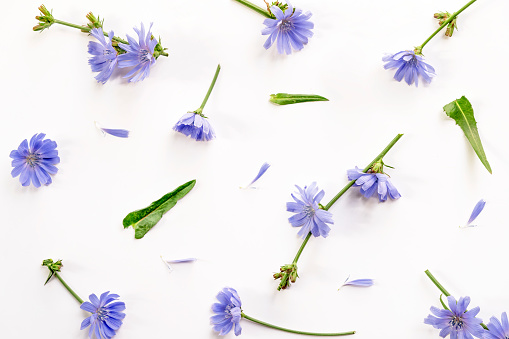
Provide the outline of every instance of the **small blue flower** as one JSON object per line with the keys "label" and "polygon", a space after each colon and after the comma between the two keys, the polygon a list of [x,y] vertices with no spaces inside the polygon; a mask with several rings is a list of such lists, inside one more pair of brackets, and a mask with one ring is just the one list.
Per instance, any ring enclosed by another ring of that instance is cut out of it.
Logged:
{"label": "small blue flower", "polygon": [[198,113],[192,112],[188,112],[182,116],[172,129],[183,134],[189,136],[197,141],[208,141],[216,137],[214,130],[208,121],[208,119]]}
{"label": "small blue flower", "polygon": [[509,338],[509,323],[508,318],[506,312],[503,312],[501,316],[501,322],[495,317],[490,317],[490,322],[487,326],[489,330],[484,332],[483,339],[505,339]]}
{"label": "small blue flower", "polygon": [[473,210],[471,215],[467,223],[467,226],[471,226],[470,225],[477,217],[482,211],[484,209],[486,202],[484,199],[481,199],[476,205]]}
{"label": "small blue flower", "polygon": [[54,165],[60,162],[56,148],[57,143],[49,139],[44,140],[45,133],[34,134],[29,144],[26,139],[19,145],[18,149],[11,151],[10,156],[12,159],[12,165],[14,168],[11,173],[12,177],[20,176],[19,180],[23,186],[29,186],[31,181],[35,187],[39,187],[43,184],[48,185],[52,183],[51,174],[56,174],[58,170]]}
{"label": "small blue flower", "polygon": [[122,319],[124,319],[125,313],[121,312],[126,309],[124,302],[114,301],[119,298],[119,295],[109,293],[109,291],[102,293],[99,299],[95,294],[91,294],[89,297],[90,302],[86,301],[80,307],[80,308],[93,314],[82,321],[81,326],[81,331],[89,326],[89,338],[92,338],[95,333],[96,339],[109,339],[113,337],[122,324]]}
{"label": "small blue flower", "polygon": [[470,302],[470,297],[461,297],[457,303],[454,297],[448,296],[447,298],[450,310],[437,308],[433,306],[430,309],[433,314],[424,319],[424,323],[431,325],[435,328],[441,330],[439,335],[444,338],[449,335],[453,339],[461,338],[466,339],[473,339],[472,335],[479,338],[483,337],[484,330],[481,325],[482,320],[474,317],[479,313],[480,308],[476,307],[468,311],[467,308]]}
{"label": "small blue flower", "polygon": [[265,49],[270,48],[277,38],[277,50],[279,54],[291,54],[292,48],[295,50],[301,50],[308,42],[308,38],[312,38],[313,34],[312,29],[314,28],[314,24],[308,20],[313,15],[309,12],[303,14],[302,10],[293,8],[291,4],[287,2],[289,7],[283,12],[278,6],[273,6],[269,9],[276,18],[277,19],[265,19],[264,23],[267,27],[262,30],[262,35],[269,35],[269,36],[264,45]]}
{"label": "small blue flower", "polygon": [[388,196],[393,199],[397,199],[401,197],[399,192],[391,182],[386,174],[380,173],[363,173],[362,170],[357,167],[354,169],[347,170],[348,180],[356,180],[354,186],[361,186],[360,192],[364,197],[368,198],[372,196],[375,191],[377,191],[379,196],[379,201],[382,202],[387,200]]}
{"label": "small blue flower", "polygon": [[429,84],[435,74],[434,68],[430,65],[424,62],[422,55],[416,55],[414,51],[401,51],[401,52],[383,57],[383,61],[387,63],[384,66],[385,69],[389,69],[398,68],[394,76],[394,79],[400,82],[404,78],[407,84],[411,86],[414,82],[417,88],[419,76],[423,81]]}
{"label": "small blue flower", "polygon": [[91,35],[96,38],[99,42],[90,41],[88,45],[88,53],[94,56],[87,61],[90,65],[93,72],[100,72],[95,78],[98,82],[105,84],[112,74],[112,73],[118,62],[118,54],[112,45],[112,40],[114,36],[114,32],[112,30],[109,34],[109,40],[106,41],[102,28],[95,28],[90,31]]}
{"label": "small blue flower", "polygon": [[321,236],[326,238],[331,228],[326,224],[333,224],[332,213],[324,210],[319,207],[319,204],[325,194],[323,190],[319,191],[315,181],[309,187],[305,186],[304,189],[296,185],[300,197],[298,199],[293,193],[292,196],[295,202],[287,202],[287,211],[297,213],[288,219],[293,227],[302,227],[298,234],[304,239],[310,231],[315,237]]}
{"label": "small blue flower", "polygon": [[144,78],[148,76],[150,72],[150,67],[156,62],[156,58],[154,56],[154,49],[158,42],[152,35],[150,31],[152,24],[151,22],[148,32],[145,35],[145,29],[142,22],[140,31],[135,26],[134,29],[138,36],[139,43],[134,39],[128,35],[127,36],[128,44],[118,43],[119,47],[126,51],[127,53],[120,55],[118,59],[119,61],[119,68],[134,67],[131,71],[124,76],[124,78],[129,78],[128,82],[135,82],[144,80]]}
{"label": "small blue flower", "polygon": [[212,305],[212,311],[216,314],[210,318],[214,331],[219,332],[219,335],[225,335],[230,332],[233,326],[235,326],[234,331],[236,336],[240,335],[242,329],[240,325],[240,321],[242,317],[241,302],[236,290],[232,288],[223,288],[216,297],[219,302]]}

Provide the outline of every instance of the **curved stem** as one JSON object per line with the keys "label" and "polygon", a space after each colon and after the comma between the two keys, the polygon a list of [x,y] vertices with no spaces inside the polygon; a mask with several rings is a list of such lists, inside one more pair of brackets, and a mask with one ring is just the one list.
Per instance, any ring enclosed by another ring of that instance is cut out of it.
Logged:
{"label": "curved stem", "polygon": [[210,95],[215,84],[219,73],[221,68],[220,65],[221,64],[218,64],[214,77],[206,95],[200,107],[197,111],[199,111],[199,113],[201,113],[207,102]]}
{"label": "curved stem", "polygon": [[234,0],[257,12],[268,18],[274,19],[274,16],[266,10],[246,0]]}
{"label": "curved stem", "polygon": [[[54,19],[54,23],[60,24],[66,26],[79,29],[84,32],[88,33],[91,29],[89,27],[85,26],[78,25],[70,23],[56,19]],[[117,37],[113,37],[113,40],[125,44],[129,44],[128,42],[122,39]],[[108,33],[104,31],[103,32],[104,36],[108,37]]]}
{"label": "curved stem", "polygon": [[242,312],[241,316],[246,319],[261,325],[271,328],[287,332],[292,333],[304,335],[317,336],[342,336],[355,334],[355,331],[346,332],[334,333],[324,333],[308,332],[293,330],[281,327],[267,323],[251,317],[247,315]]}
{"label": "curved stem", "polygon": [[76,299],[80,304],[83,304],[84,301],[80,298],[60,276],[57,272],[54,272],[54,274],[63,285]]}
{"label": "curved stem", "polygon": [[298,251],[292,263],[295,264],[297,263],[303,250],[310,238],[312,234],[310,231],[308,234],[301,245],[301,246]]}
{"label": "curved stem", "polygon": [[477,0],[471,0],[464,6],[459,10],[451,15],[434,33],[419,46],[420,51],[422,52],[422,50],[427,43],[446,26],[455,18],[462,12]]}

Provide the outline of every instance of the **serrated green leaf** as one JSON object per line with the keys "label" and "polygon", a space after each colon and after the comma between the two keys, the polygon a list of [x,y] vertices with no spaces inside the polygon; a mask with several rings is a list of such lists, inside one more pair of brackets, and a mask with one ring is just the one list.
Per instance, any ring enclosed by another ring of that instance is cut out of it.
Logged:
{"label": "serrated green leaf", "polygon": [[302,94],[294,94],[280,93],[275,94],[270,94],[270,101],[275,104],[280,105],[285,105],[305,102],[318,101],[330,101],[326,98],[318,95]]}
{"label": "serrated green leaf", "polygon": [[148,231],[157,224],[164,214],[174,207],[178,201],[191,191],[191,189],[195,186],[196,180],[192,180],[180,186],[173,191],[165,195],[145,208],[129,213],[123,220],[124,229],[130,226],[133,226],[135,233],[135,239],[142,239]]}
{"label": "serrated green leaf", "polygon": [[491,175],[492,171],[491,168],[487,160],[478,132],[472,106],[468,99],[464,95],[462,97],[444,106],[443,109],[447,115],[456,121],[456,124],[460,126],[471,145],[481,161]]}

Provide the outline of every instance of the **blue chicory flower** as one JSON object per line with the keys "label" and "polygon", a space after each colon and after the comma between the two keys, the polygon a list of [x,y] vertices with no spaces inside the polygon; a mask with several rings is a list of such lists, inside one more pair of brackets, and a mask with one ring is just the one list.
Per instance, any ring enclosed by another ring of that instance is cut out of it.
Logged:
{"label": "blue chicory flower", "polygon": [[234,325],[234,332],[236,336],[240,335],[242,329],[240,325],[241,316],[242,312],[241,307],[242,304],[236,290],[232,288],[223,288],[216,297],[219,302],[212,305],[212,311],[216,314],[210,318],[214,331],[219,332],[219,335],[225,335],[230,332]]}
{"label": "blue chicory flower", "polygon": [[342,286],[349,286],[364,287],[368,287],[373,286],[374,282],[374,280],[372,279],[365,279],[347,280],[350,278],[347,278],[347,279]]}
{"label": "blue chicory flower", "polygon": [[270,35],[264,44],[265,49],[270,48],[277,39],[277,50],[279,54],[291,54],[292,48],[295,50],[301,50],[308,42],[308,38],[312,38],[314,25],[309,19],[313,14],[309,12],[303,14],[302,10],[293,8],[291,4],[287,2],[288,7],[284,12],[277,6],[273,6],[269,9],[277,19],[265,19],[264,23],[267,27],[262,30],[262,35]]}
{"label": "blue chicory flower", "polygon": [[26,139],[20,143],[18,149],[11,151],[10,156],[13,159],[12,162],[13,169],[11,173],[13,178],[20,175],[19,179],[22,186],[29,186],[31,182],[35,187],[39,187],[43,184],[48,185],[52,183],[51,175],[55,174],[59,171],[54,165],[59,163],[60,159],[58,156],[57,143],[49,139],[44,140],[45,133],[34,134],[29,143]]}
{"label": "blue chicory flower", "polygon": [[422,55],[416,55],[414,51],[401,51],[401,52],[383,57],[383,61],[387,63],[384,66],[385,69],[389,69],[398,68],[394,76],[394,79],[400,82],[404,78],[407,84],[411,86],[414,82],[417,88],[419,76],[425,82],[430,84],[432,77],[436,75],[434,68],[430,65],[424,62]]}
{"label": "blue chicory flower", "polygon": [[89,297],[90,302],[86,301],[79,307],[82,309],[93,314],[81,322],[81,331],[89,326],[89,338],[92,338],[95,333],[96,339],[109,339],[113,337],[122,324],[122,319],[124,319],[125,313],[121,312],[126,309],[124,302],[114,301],[120,297],[116,294],[110,294],[109,291],[102,293],[99,299],[95,294],[91,294]]}
{"label": "blue chicory flower", "polygon": [[501,322],[495,317],[490,317],[490,322],[487,326],[489,330],[484,332],[483,339],[505,339],[509,338],[509,323],[508,318],[506,312],[503,312],[501,316]]}
{"label": "blue chicory flower", "polygon": [[189,136],[197,141],[208,141],[212,139],[216,136],[214,131],[207,118],[198,113],[192,112],[188,112],[182,116],[172,129],[183,134]]}
{"label": "blue chicory flower", "polygon": [[112,45],[112,40],[115,32],[111,31],[108,36],[108,42],[105,38],[102,28],[95,28],[90,31],[90,34],[100,42],[90,41],[88,45],[88,53],[93,55],[88,61],[89,64],[93,72],[99,72],[95,79],[102,84],[106,83],[111,76],[118,62],[118,54]]}
{"label": "blue chicory flower", "polygon": [[248,188],[258,180],[267,170],[270,166],[270,164],[266,163],[264,163],[261,167],[258,173],[254,179],[252,180],[250,184],[245,187]]}
{"label": "blue chicory flower", "polygon": [[118,57],[118,68],[135,67],[125,75],[124,78],[129,78],[128,82],[135,82],[144,80],[144,78],[148,76],[150,72],[150,67],[156,62],[156,58],[154,56],[154,49],[158,42],[152,35],[150,31],[152,24],[151,22],[148,32],[145,35],[145,29],[142,22],[140,31],[135,26],[134,29],[138,36],[138,42],[127,34],[128,45],[120,43],[117,45],[128,53],[123,54]]}
{"label": "blue chicory flower", "polygon": [[486,202],[484,199],[481,199],[475,206],[469,219],[467,223],[467,226],[469,226],[477,217],[482,211],[484,209]]}
{"label": "blue chicory flower", "polygon": [[478,306],[468,311],[466,310],[470,302],[470,297],[461,297],[457,303],[455,298],[449,295],[447,298],[450,310],[437,308],[433,306],[430,309],[433,314],[424,319],[424,323],[431,325],[435,328],[441,330],[439,335],[444,338],[448,335],[453,339],[461,338],[468,339],[473,339],[472,335],[479,338],[483,337],[484,330],[481,325],[482,321],[481,319],[474,317],[479,313],[480,309]]}
{"label": "blue chicory flower", "polygon": [[319,204],[325,194],[322,189],[320,192],[315,181],[309,187],[305,186],[303,189],[296,185],[298,191],[299,197],[296,197],[293,193],[292,196],[295,202],[287,202],[287,211],[297,213],[288,219],[293,227],[302,227],[298,233],[304,239],[310,231],[315,237],[321,236],[326,238],[331,228],[326,224],[333,224],[332,213],[329,212],[320,208]]}
{"label": "blue chicory flower", "polygon": [[362,170],[357,167],[354,169],[347,170],[348,180],[356,180],[354,186],[361,186],[360,192],[364,197],[368,198],[372,196],[376,189],[378,193],[380,203],[381,202],[386,201],[388,197],[393,199],[397,199],[401,197],[399,192],[389,179],[388,175],[381,173],[363,173]]}

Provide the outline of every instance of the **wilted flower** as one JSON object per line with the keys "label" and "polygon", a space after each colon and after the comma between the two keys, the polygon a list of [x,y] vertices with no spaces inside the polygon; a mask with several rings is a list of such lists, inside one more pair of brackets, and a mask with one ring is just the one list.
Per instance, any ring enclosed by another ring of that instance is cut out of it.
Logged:
{"label": "wilted flower", "polygon": [[320,236],[327,237],[330,230],[330,228],[327,224],[333,224],[332,213],[329,212],[320,208],[319,204],[325,194],[323,190],[319,191],[315,181],[309,187],[305,186],[303,189],[296,185],[298,191],[299,197],[296,197],[293,193],[292,196],[295,202],[287,202],[287,211],[297,213],[288,219],[293,227],[302,227],[298,234],[300,236],[304,238],[310,232],[316,237]]}
{"label": "wilted flower", "polygon": [[479,313],[480,308],[476,307],[468,311],[467,308],[470,302],[470,297],[461,297],[457,303],[454,297],[448,296],[447,298],[450,310],[437,308],[433,306],[430,309],[433,314],[424,319],[424,323],[431,325],[435,328],[441,330],[439,335],[444,338],[449,335],[453,339],[460,338],[471,339],[472,335],[476,337],[481,338],[483,334],[484,330],[481,325],[482,320],[474,317]]}
{"label": "wilted flower", "polygon": [[109,293],[109,291],[102,293],[99,299],[95,294],[91,294],[89,297],[90,302],[86,301],[79,307],[82,309],[93,314],[82,321],[81,330],[82,330],[90,326],[89,333],[89,337],[92,338],[94,334],[97,339],[109,339],[113,337],[122,324],[122,319],[126,316],[123,312],[126,308],[124,302],[114,301],[119,298],[119,295]]}
{"label": "wilted flower", "polygon": [[134,67],[131,71],[124,76],[124,78],[129,78],[128,82],[135,82],[144,80],[144,78],[148,76],[150,72],[150,68],[156,61],[154,54],[154,49],[158,43],[156,39],[152,37],[150,30],[153,24],[151,23],[148,31],[145,35],[145,28],[142,22],[140,31],[135,26],[134,29],[138,36],[139,43],[127,34],[128,45],[120,43],[117,45],[128,53],[123,54],[118,57],[118,62],[119,68]]}
{"label": "wilted flower", "polygon": [[292,48],[295,50],[301,50],[308,42],[308,38],[312,37],[314,24],[308,20],[313,15],[309,12],[303,14],[302,10],[293,8],[288,2],[288,6],[284,11],[277,6],[273,6],[269,9],[276,18],[274,19],[265,19],[264,23],[267,27],[262,30],[262,35],[270,35],[263,46],[267,49],[277,40],[277,50],[279,54],[291,54]]}
{"label": "wilted flower", "polygon": [[234,331],[236,336],[240,335],[242,329],[240,325],[240,321],[242,317],[241,302],[236,290],[232,288],[223,288],[216,297],[219,302],[212,305],[212,311],[216,314],[210,318],[214,331],[219,332],[219,335],[225,335],[230,332],[233,326],[235,326]]}
{"label": "wilted flower", "polygon": [[183,134],[189,136],[197,141],[208,141],[212,139],[216,136],[214,131],[207,118],[201,114],[193,112],[188,112],[182,116],[172,129]]}
{"label": "wilted flower", "polygon": [[391,182],[386,174],[382,173],[363,173],[362,170],[357,167],[354,169],[347,170],[348,180],[356,180],[354,186],[360,186],[360,192],[364,197],[368,198],[372,196],[375,191],[378,191],[379,201],[386,201],[388,196],[393,199],[397,199],[401,197],[399,192]]}
{"label": "wilted flower", "polygon": [[11,151],[10,156],[12,159],[12,165],[14,168],[11,172],[12,177],[20,176],[19,180],[23,186],[29,186],[31,181],[35,187],[39,187],[43,184],[48,185],[52,183],[51,174],[56,174],[58,170],[54,165],[60,162],[56,148],[57,143],[49,139],[43,140],[46,134],[40,133],[34,135],[31,139],[29,144],[26,138],[19,146],[18,149]]}
{"label": "wilted flower", "polygon": [[112,45],[112,40],[115,32],[111,31],[108,36],[108,42],[105,38],[102,28],[95,28],[90,31],[91,35],[96,38],[99,42],[90,41],[88,45],[88,53],[93,55],[88,62],[90,65],[93,72],[100,72],[95,78],[98,82],[105,84],[112,74],[112,73],[116,66],[118,61],[118,54]]}
{"label": "wilted flower", "polygon": [[423,56],[417,54],[413,51],[402,51],[395,54],[383,57],[383,61],[387,63],[384,66],[385,69],[389,69],[398,68],[393,78],[399,82],[404,79],[407,84],[412,85],[415,81],[415,85],[417,88],[419,76],[424,82],[429,83],[431,82],[432,78],[435,74],[434,68],[430,65],[424,62]]}

